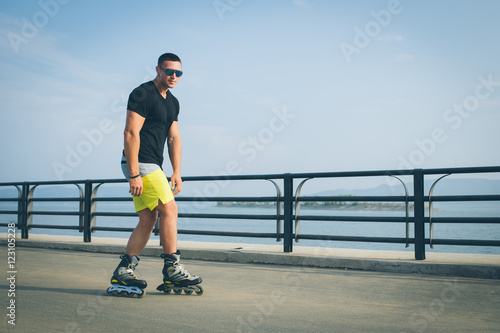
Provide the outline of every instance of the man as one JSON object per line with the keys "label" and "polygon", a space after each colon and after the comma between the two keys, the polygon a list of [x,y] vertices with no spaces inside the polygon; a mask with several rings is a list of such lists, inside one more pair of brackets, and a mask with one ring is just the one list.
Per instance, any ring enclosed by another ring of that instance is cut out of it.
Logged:
{"label": "man", "polygon": [[[124,148],[122,162],[122,169],[129,183],[135,209],[139,216],[139,222],[129,239],[126,250],[111,279],[112,287],[108,288],[108,293],[142,296],[147,285],[146,281],[138,279],[134,273],[140,255],[149,240],[159,214],[160,218],[159,229],[160,239],[163,249],[164,269],[163,267],[164,283],[157,288],[166,292],[172,289],[177,292],[183,289],[188,292],[191,286],[201,283],[202,279],[187,272],[180,263],[180,253],[177,249],[177,221],[178,211],[174,196],[182,190],[181,169],[181,155],[182,143],[178,127],[179,101],[171,94],[170,89],[174,88],[182,74],[180,58],[173,53],[165,53],[159,57],[155,80],[144,83],[132,91],[128,101],[126,123],[124,133]],[[167,142],[168,152],[173,172],[170,186],[162,168],[165,142]]]}

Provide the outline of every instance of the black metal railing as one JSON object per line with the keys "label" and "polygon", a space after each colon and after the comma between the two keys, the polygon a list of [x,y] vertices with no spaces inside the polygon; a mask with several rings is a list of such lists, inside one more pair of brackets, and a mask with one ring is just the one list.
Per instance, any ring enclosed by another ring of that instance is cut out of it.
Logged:
{"label": "black metal railing", "polygon": [[[449,223],[500,224],[500,216],[492,217],[433,217],[433,202],[455,202],[500,201],[500,194],[434,196],[432,190],[441,179],[453,174],[471,174],[500,173],[500,167],[474,167],[470,168],[422,169],[402,170],[282,174],[185,177],[183,182],[204,182],[263,181],[271,182],[275,189],[275,196],[221,197],[204,195],[193,197],[176,196],[177,202],[267,202],[276,204],[276,213],[267,215],[257,214],[220,214],[193,212],[179,213],[179,218],[212,219],[251,220],[274,221],[277,230],[273,233],[194,230],[178,230],[179,234],[240,237],[273,238],[283,242],[284,252],[293,252],[293,241],[309,240],[390,243],[399,243],[408,246],[414,243],[415,259],[420,260],[425,259],[425,245],[429,244],[432,249],[434,245],[500,246],[500,240],[446,239],[434,239],[434,224]],[[0,198],[0,202],[17,202],[17,210],[0,210],[0,215],[16,215],[16,228],[20,230],[22,238],[28,239],[30,230],[35,228],[76,230],[83,233],[83,242],[90,242],[92,233],[99,231],[118,231],[131,232],[133,228],[101,226],[97,222],[97,217],[133,217],[138,215],[132,212],[106,212],[97,210],[97,202],[117,202],[132,201],[131,197],[98,197],[97,194],[102,184],[127,183],[125,179],[103,179],[95,180],[0,183],[0,188],[13,187],[17,188],[17,197]],[[341,216],[301,215],[300,211],[301,203],[316,201],[352,202],[354,197],[342,196],[301,196],[301,190],[304,184],[313,179],[355,178],[353,177],[392,177],[400,182],[405,194],[401,196],[355,196],[355,202],[399,202],[405,205],[404,216]],[[311,234],[300,233],[300,224],[308,221],[339,222],[338,221],[405,224],[405,233],[400,237],[387,237]],[[48,185],[74,185],[78,191],[78,197],[35,197],[35,189]],[[59,225],[32,223],[35,215],[57,215],[78,216],[78,225]],[[40,211],[33,208],[34,202],[75,202],[79,204],[78,210],[68,211]],[[425,176],[442,175],[431,186],[427,196],[424,191]],[[402,177],[412,178],[413,192],[411,196]],[[424,236],[426,223],[429,227],[429,237]],[[158,235],[158,222],[153,231]],[[426,202],[430,211],[426,217]],[[295,180],[301,181],[295,188],[294,184]],[[10,224],[2,222],[0,226],[7,226]]]}

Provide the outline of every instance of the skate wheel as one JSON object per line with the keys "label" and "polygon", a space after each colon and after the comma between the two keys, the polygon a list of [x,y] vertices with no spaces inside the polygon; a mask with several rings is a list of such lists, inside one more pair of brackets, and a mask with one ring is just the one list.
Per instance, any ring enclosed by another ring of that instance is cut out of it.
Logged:
{"label": "skate wheel", "polygon": [[180,288],[174,288],[174,292],[176,295],[180,295],[182,293],[182,289]]}
{"label": "skate wheel", "polygon": [[191,295],[193,292],[193,290],[187,289],[183,291],[186,293],[184,294]]}
{"label": "skate wheel", "polygon": [[196,292],[197,295],[201,296],[203,294],[204,290],[201,286],[197,286],[198,288],[198,290]]}
{"label": "skate wheel", "polygon": [[163,283],[164,284],[159,285],[157,288],[158,291],[161,291],[166,294],[170,294],[171,290],[168,286]]}

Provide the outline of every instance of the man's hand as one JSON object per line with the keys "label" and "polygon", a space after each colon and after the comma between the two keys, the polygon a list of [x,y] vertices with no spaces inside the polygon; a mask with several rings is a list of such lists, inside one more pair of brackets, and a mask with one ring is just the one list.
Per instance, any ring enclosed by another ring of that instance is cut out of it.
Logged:
{"label": "man's hand", "polygon": [[174,173],[171,177],[170,182],[171,180],[171,186],[173,194],[175,195],[181,192],[182,188],[182,180],[180,174],[176,173]]}
{"label": "man's hand", "polygon": [[142,176],[140,176],[136,178],[132,178],[129,180],[130,186],[129,194],[130,193],[134,196],[139,196],[142,194],[143,188],[143,181],[141,177]]}

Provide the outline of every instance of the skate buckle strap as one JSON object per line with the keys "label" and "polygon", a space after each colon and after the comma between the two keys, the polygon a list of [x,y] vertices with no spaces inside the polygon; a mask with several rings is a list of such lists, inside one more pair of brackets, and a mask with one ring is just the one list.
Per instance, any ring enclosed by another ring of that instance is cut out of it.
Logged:
{"label": "skate buckle strap", "polygon": [[133,256],[129,259],[131,259],[130,265],[129,266],[130,268],[135,269],[135,268],[138,264],[139,260],[139,258],[135,256]]}
{"label": "skate buckle strap", "polygon": [[120,275],[121,280],[132,279],[137,279],[137,277],[135,275],[133,270],[129,268],[124,267],[118,271],[119,277]]}
{"label": "skate buckle strap", "polygon": [[126,254],[123,255],[119,257],[122,259],[122,264],[125,258],[126,263],[127,262],[128,262],[127,267],[135,270],[136,266],[137,266],[140,259],[136,256],[133,256],[131,257]]}
{"label": "skate buckle strap", "polygon": [[173,265],[177,263],[180,263],[180,253],[178,250],[177,252],[170,255],[166,254],[161,254],[161,258],[163,258],[165,263],[168,263],[169,265]]}

